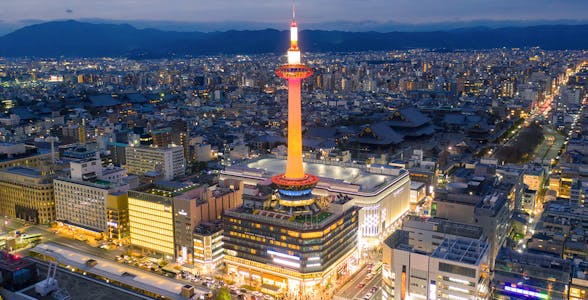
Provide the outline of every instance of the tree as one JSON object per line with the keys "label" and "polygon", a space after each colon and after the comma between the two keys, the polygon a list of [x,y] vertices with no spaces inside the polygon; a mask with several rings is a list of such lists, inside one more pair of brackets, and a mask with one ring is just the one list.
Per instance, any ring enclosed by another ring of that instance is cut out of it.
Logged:
{"label": "tree", "polygon": [[225,287],[221,287],[223,288],[220,288],[217,295],[215,299],[218,300],[231,300],[231,297],[229,289]]}

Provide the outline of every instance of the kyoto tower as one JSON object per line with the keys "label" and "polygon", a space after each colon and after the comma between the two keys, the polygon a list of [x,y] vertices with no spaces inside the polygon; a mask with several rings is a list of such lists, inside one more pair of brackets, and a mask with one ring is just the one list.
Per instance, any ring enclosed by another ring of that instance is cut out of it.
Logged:
{"label": "kyoto tower", "polygon": [[301,98],[301,80],[307,78],[313,74],[312,69],[301,63],[301,57],[300,50],[298,46],[298,32],[297,25],[295,21],[295,14],[293,8],[293,16],[290,29],[290,47],[287,54],[288,63],[277,68],[276,74],[280,77],[288,80],[288,143],[286,173],[272,177],[272,182],[277,185],[280,196],[280,204],[284,210],[288,210],[291,213],[312,213],[314,200],[311,192],[318,181],[318,177],[313,175],[304,173],[302,154]]}

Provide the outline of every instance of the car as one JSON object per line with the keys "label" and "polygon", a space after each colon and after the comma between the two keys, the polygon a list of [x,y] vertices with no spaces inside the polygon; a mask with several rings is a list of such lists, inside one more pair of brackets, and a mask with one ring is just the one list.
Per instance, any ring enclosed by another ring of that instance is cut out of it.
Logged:
{"label": "car", "polygon": [[373,278],[373,274],[371,273],[370,273],[366,275],[366,279],[367,279],[369,280]]}
{"label": "car", "polygon": [[373,294],[371,293],[369,293],[365,295],[364,298],[366,300],[368,300],[372,298]]}
{"label": "car", "polygon": [[373,293],[377,292],[379,288],[378,286],[374,286],[370,288],[370,292]]}
{"label": "car", "polygon": [[360,282],[357,286],[358,288],[362,288],[366,285],[364,281]]}

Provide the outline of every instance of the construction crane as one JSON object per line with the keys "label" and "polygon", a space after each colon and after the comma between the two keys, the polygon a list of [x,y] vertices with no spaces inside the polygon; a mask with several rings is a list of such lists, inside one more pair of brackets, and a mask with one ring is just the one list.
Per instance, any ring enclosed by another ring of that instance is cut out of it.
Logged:
{"label": "construction crane", "polygon": [[50,262],[49,264],[47,278],[35,284],[35,291],[39,294],[44,297],[57,290],[58,290],[58,282],[55,277],[57,270],[57,262]]}

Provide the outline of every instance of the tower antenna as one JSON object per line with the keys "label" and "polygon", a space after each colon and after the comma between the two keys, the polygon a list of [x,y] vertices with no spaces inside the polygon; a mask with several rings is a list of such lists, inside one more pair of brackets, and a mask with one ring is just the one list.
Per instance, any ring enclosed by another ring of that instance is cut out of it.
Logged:
{"label": "tower antenna", "polygon": [[292,20],[295,21],[295,4],[292,4]]}

